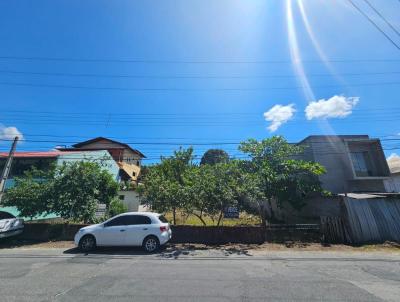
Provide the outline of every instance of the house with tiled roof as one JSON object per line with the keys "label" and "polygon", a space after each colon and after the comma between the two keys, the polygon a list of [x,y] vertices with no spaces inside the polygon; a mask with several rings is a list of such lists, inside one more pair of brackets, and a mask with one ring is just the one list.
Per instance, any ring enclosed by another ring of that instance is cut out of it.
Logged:
{"label": "house with tiled roof", "polygon": [[127,144],[106,138],[102,137],[98,137],[86,141],[75,144],[68,148],[56,148],[60,151],[65,152],[85,151],[102,150],[106,150],[115,161],[119,167],[119,174],[121,181],[131,182],[135,185],[140,174],[141,168],[141,164],[142,160],[146,156],[138,150],[133,148]]}

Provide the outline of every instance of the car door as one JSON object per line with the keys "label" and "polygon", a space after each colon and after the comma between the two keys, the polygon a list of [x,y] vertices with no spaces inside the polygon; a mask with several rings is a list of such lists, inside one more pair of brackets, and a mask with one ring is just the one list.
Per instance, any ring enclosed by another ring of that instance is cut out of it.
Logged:
{"label": "car door", "polygon": [[127,246],[141,246],[144,239],[149,233],[151,225],[151,219],[147,216],[143,215],[139,215],[127,215],[127,227],[125,241]]}
{"label": "car door", "polygon": [[120,216],[104,223],[103,227],[98,233],[96,237],[97,243],[98,245],[109,246],[121,246],[125,245],[126,229],[127,229],[126,222],[126,216]]}

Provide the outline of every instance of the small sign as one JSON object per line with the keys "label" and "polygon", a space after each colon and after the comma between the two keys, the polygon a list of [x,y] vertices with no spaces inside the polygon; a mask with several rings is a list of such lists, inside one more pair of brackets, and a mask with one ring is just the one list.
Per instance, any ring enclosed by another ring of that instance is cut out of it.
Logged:
{"label": "small sign", "polygon": [[239,218],[239,212],[237,208],[235,207],[227,207],[224,212],[224,218]]}

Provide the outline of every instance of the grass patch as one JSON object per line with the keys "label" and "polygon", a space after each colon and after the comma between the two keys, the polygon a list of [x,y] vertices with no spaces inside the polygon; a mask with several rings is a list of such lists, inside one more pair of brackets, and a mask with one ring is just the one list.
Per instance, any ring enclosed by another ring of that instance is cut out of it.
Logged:
{"label": "grass patch", "polygon": [[[223,218],[221,221],[220,226],[246,226],[259,225],[260,221],[258,217],[253,215],[248,214],[242,211],[237,219],[231,218]],[[197,216],[193,215],[189,215],[181,211],[177,211],[176,216],[176,225],[186,225],[199,226],[203,226],[203,224]],[[205,215],[203,218],[207,226],[216,226],[218,221],[218,217],[213,217]],[[172,212],[165,213],[165,216],[169,222],[173,223],[173,217]]]}

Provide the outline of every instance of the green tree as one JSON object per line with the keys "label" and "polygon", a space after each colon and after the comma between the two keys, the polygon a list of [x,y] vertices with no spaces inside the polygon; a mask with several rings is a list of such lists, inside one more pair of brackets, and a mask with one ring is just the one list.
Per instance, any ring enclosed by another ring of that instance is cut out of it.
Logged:
{"label": "green tree", "polygon": [[202,165],[206,164],[213,165],[219,163],[226,163],[229,161],[229,157],[228,153],[223,150],[219,149],[210,149],[206,151],[202,157],[201,160],[200,164]]}
{"label": "green tree", "polygon": [[48,202],[49,198],[52,194],[52,181],[54,177],[54,166],[51,170],[45,171],[38,170],[35,168],[26,172],[24,176],[15,178],[15,186],[7,190],[2,203],[6,206],[16,206],[20,212],[21,216],[32,218],[41,214],[51,212],[52,205]]}
{"label": "green tree", "polygon": [[186,204],[186,211],[191,214],[199,218],[202,223],[206,225],[202,215],[206,214],[212,217],[217,215],[217,226],[219,226],[222,220],[225,209],[229,206],[237,206],[241,194],[240,190],[241,186],[240,182],[242,174],[236,161],[225,163],[217,163],[213,165],[201,165],[189,171],[185,177],[191,202]]}
{"label": "green tree", "polygon": [[120,200],[116,198],[114,198],[110,203],[108,212],[109,216],[110,217],[111,217],[124,213],[128,211],[128,207]]}
{"label": "green tree", "polygon": [[161,163],[149,167],[147,172],[143,179],[143,183],[137,188],[142,198],[142,203],[149,205],[155,211],[163,212],[172,211],[173,215],[173,223],[176,224],[176,211],[180,208],[184,208],[189,199],[187,188],[184,175],[193,167],[193,148],[183,149],[182,148],[177,151],[175,151],[173,156],[168,158],[161,158]]}
{"label": "green tree", "polygon": [[294,145],[288,143],[283,137],[276,136],[271,138],[260,141],[252,139],[241,143],[239,149],[249,156],[249,160],[244,160],[242,163],[243,171],[246,171],[243,175],[243,199],[249,202],[257,205],[262,224],[265,225],[267,220],[272,221],[275,219],[272,203],[274,200],[278,207],[283,207],[287,203],[291,205],[294,209],[299,209],[305,205],[305,200],[310,194],[322,191],[318,177],[326,171],[320,164],[297,159],[296,158],[302,151],[301,147]]}
{"label": "green tree", "polygon": [[11,206],[16,206],[23,216],[33,217],[45,213],[55,213],[66,219],[77,221],[89,222],[93,220],[98,203],[104,203],[108,206],[117,193],[118,189],[118,184],[106,170],[102,170],[100,165],[94,162],[73,162],[71,163],[65,163],[48,172],[33,171],[26,173],[24,177],[16,178],[16,185],[7,191],[5,200],[5,204]]}

